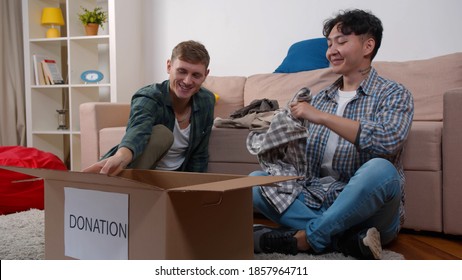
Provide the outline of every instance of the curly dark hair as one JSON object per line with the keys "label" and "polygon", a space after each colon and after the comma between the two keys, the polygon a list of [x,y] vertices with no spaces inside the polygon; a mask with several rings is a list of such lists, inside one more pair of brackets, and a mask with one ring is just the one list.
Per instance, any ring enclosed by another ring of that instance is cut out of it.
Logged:
{"label": "curly dark hair", "polygon": [[327,38],[334,27],[338,24],[338,31],[345,35],[355,34],[356,35],[365,35],[369,36],[374,39],[376,43],[372,55],[371,60],[375,57],[381,45],[383,30],[382,22],[374,15],[369,11],[356,9],[354,10],[348,10],[339,12],[336,17],[328,19],[324,22],[323,35]]}

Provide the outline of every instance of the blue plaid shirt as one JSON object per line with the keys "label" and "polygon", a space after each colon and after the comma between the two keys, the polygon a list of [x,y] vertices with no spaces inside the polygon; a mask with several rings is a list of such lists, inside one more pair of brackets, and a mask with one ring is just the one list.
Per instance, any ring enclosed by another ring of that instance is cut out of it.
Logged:
{"label": "blue plaid shirt", "polygon": [[[169,81],[167,80],[159,84],[153,84],[142,88],[135,93],[132,98],[130,116],[125,134],[120,144],[114,147],[101,158],[106,158],[114,154],[119,147],[126,147],[133,152],[133,160],[137,158],[144,150],[151,136],[153,126],[161,123],[173,131],[175,119],[171,98],[169,91]],[[215,98],[213,94],[205,88],[201,88],[192,98],[191,126],[191,130],[189,138],[189,146],[185,155],[185,160],[179,171],[204,172],[207,170],[208,162],[208,145],[213,123]]]}
{"label": "blue plaid shirt", "polygon": [[[375,69],[371,69],[369,76],[361,83],[356,95],[346,106],[343,116],[360,122],[360,130],[357,143],[353,144],[340,137],[333,159],[332,168],[340,177],[325,190],[320,182],[322,161],[326,147],[330,131],[326,126],[310,124],[308,128],[307,149],[306,147],[307,163],[306,185],[303,189],[306,204],[311,207],[318,208],[324,203],[331,205],[357,170],[370,159],[379,157],[387,159],[395,165],[402,179],[401,189],[403,194],[400,210],[402,222],[404,218],[404,174],[401,157],[403,147],[409,133],[413,117],[414,108],[412,95],[404,86],[379,76]],[[314,97],[311,103],[315,108],[335,115],[338,105],[335,98],[342,83],[341,77],[334,84],[322,91]]]}

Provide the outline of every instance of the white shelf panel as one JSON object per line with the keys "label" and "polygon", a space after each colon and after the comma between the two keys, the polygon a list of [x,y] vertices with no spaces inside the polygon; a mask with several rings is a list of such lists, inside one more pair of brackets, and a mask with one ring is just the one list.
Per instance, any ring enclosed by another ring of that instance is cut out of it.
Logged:
{"label": "white shelf panel", "polygon": [[59,42],[64,42],[64,44],[67,40],[67,38],[65,37],[59,37],[57,38],[34,38],[29,40],[30,43],[42,43]]}
{"label": "white shelf panel", "polygon": [[65,89],[69,87],[69,85],[65,84],[61,84],[57,85],[33,85],[29,88],[34,89],[56,89],[58,88]]}
{"label": "white shelf panel", "polygon": [[92,40],[104,42],[108,43],[110,38],[110,36],[108,35],[98,35],[94,36],[79,36],[69,37],[70,40]]}
{"label": "white shelf panel", "polygon": [[[71,133],[72,132],[68,129],[64,130],[60,130],[56,129],[57,130],[37,130],[32,132],[33,135],[63,135],[65,134],[70,135]],[[58,126],[57,124],[56,126]]]}
{"label": "white shelf panel", "polygon": [[91,88],[98,87],[96,88],[105,87],[109,87],[112,85],[108,83],[102,83],[98,84],[98,83],[87,84],[81,83],[83,84],[71,84],[70,86],[73,88]]}

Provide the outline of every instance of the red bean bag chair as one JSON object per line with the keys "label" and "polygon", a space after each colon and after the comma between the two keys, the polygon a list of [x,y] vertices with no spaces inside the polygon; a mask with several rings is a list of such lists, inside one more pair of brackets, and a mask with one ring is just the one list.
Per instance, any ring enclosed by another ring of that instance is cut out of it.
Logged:
{"label": "red bean bag chair", "polygon": [[[38,209],[44,209],[44,180],[28,175],[7,170],[0,168],[0,214],[6,214],[29,210],[33,208]],[[46,152],[33,148],[18,146],[0,146],[0,166],[12,166],[63,170],[67,170],[66,166],[58,157],[51,153]]]}

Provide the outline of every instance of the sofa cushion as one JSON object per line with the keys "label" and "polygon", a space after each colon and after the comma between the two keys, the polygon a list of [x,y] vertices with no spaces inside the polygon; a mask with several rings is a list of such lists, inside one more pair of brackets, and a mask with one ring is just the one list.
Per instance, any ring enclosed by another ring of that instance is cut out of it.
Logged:
{"label": "sofa cushion", "polygon": [[243,163],[258,163],[256,156],[249,153],[246,146],[246,141],[249,131],[247,128],[220,128],[214,127],[211,134],[210,138],[209,147],[209,162],[220,162]]}
{"label": "sofa cushion", "polygon": [[[405,170],[438,171],[442,170],[441,152],[442,142],[442,134],[443,122],[426,122],[418,121],[413,123],[403,154],[403,165]],[[230,128],[218,128],[214,127],[212,131],[209,147],[210,158],[210,162],[245,163],[258,163],[257,157],[249,153],[245,144],[249,131],[248,129]]]}
{"label": "sofa cushion", "polygon": [[238,163],[216,162],[209,162],[207,172],[210,173],[231,174],[244,175],[248,175],[252,172],[257,170],[261,170],[260,164],[256,163]]}
{"label": "sofa cushion", "polygon": [[334,82],[339,76],[339,75],[333,73],[330,68],[286,74],[283,73],[279,74],[258,74],[248,77],[245,85],[244,102],[244,106],[249,105],[253,100],[265,98],[272,100],[278,100],[280,108],[286,106],[288,101],[303,87],[308,87],[314,95],[316,94],[322,89]]}
{"label": "sofa cushion", "polygon": [[[241,129],[229,128],[221,128],[213,127],[209,144],[209,161],[220,162],[252,163],[258,163],[256,156],[250,154],[246,147],[246,138],[250,131],[246,128]],[[103,155],[113,147],[120,143],[125,133],[125,127],[111,127],[109,128],[104,128],[100,130],[100,140],[99,147],[101,156]]]}
{"label": "sofa cushion", "polygon": [[[417,121],[412,124],[410,133],[404,150],[403,159],[403,163],[405,170],[417,170],[440,171],[442,168],[441,156],[442,134],[443,122],[427,122]],[[245,128],[240,129],[236,128],[218,128],[214,127],[212,131],[211,137],[209,145],[210,162],[234,163],[250,163],[254,164],[258,163],[256,156],[250,154],[246,147],[246,139],[250,131]],[[100,152],[100,156],[104,155],[107,151],[120,142],[125,132],[125,127],[112,127],[100,129],[100,141],[99,146]]]}
{"label": "sofa cushion", "polygon": [[[209,146],[209,170],[215,170],[215,172],[224,173],[247,174],[247,170],[255,170],[259,167],[257,158],[249,153],[246,147],[246,138],[249,133],[249,129],[238,129],[218,128],[214,127],[212,130]],[[104,155],[107,151],[120,142],[125,132],[125,127],[111,127],[101,129],[99,134],[100,138],[99,148],[100,150],[100,156]],[[229,166],[234,166],[233,170],[229,170]]]}
{"label": "sofa cushion", "polygon": [[442,161],[441,157],[442,149],[442,136],[443,122],[413,121],[403,154],[403,165],[405,170],[436,171],[442,171]]}
{"label": "sofa cushion", "polygon": [[121,141],[125,133],[125,127],[111,127],[107,128],[100,129],[99,136],[100,141],[99,146],[99,156],[101,157],[113,147],[116,145],[118,145]]}
{"label": "sofa cushion", "polygon": [[244,106],[244,87],[247,77],[232,76],[224,77],[212,76],[208,76],[203,86],[219,96],[218,100],[216,104],[214,113],[215,117],[228,118],[230,114]]}
{"label": "sofa cushion", "polygon": [[405,221],[403,227],[416,230],[425,230],[441,232],[442,230],[442,216],[443,218],[442,207],[443,202],[442,195],[443,188],[442,183],[442,172],[440,171],[435,172],[431,171],[417,171],[411,170],[409,171],[405,171],[406,182],[405,187],[406,200],[405,201]]}
{"label": "sofa cushion", "polygon": [[407,87],[411,92],[414,98],[415,111],[414,116],[414,120],[422,120],[437,121],[443,119],[443,94],[448,90],[462,87],[462,52],[436,57],[430,59],[422,60],[399,62],[375,62],[373,65],[380,75],[398,82]]}
{"label": "sofa cushion", "polygon": [[327,39],[323,37],[324,38],[318,38],[310,39],[298,42],[293,44],[289,49],[287,55],[284,59],[280,66],[273,72],[277,73],[294,73],[298,72],[314,70],[329,67],[329,62],[326,57],[326,53],[328,45],[327,43]]}

